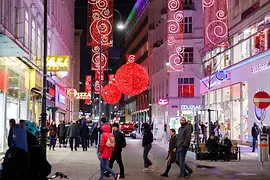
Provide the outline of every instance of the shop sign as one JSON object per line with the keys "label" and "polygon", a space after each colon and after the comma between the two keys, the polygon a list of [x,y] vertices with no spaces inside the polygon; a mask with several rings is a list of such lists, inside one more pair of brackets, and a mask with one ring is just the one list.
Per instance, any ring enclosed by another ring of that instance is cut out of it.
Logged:
{"label": "shop sign", "polygon": [[49,92],[50,96],[54,97],[55,95],[55,90],[54,89],[50,87],[49,90]]}
{"label": "shop sign", "polygon": [[65,104],[65,96],[64,96],[61,94],[59,94],[58,97],[58,101],[63,104]]}
{"label": "shop sign", "polygon": [[270,68],[270,61],[268,61],[263,64],[259,64],[255,66],[253,66],[251,70],[252,72],[252,74],[254,74],[258,72],[266,70]]}
{"label": "shop sign", "polygon": [[68,56],[48,56],[47,59],[47,70],[50,71],[54,72],[59,71],[69,71],[70,67],[70,57]]}
{"label": "shop sign", "polygon": [[158,103],[156,104],[161,105],[168,105],[169,103],[168,99],[166,98],[162,99],[158,99]]}
{"label": "shop sign", "polygon": [[72,98],[80,100],[87,100],[91,99],[91,92],[77,92],[77,90],[73,88],[68,88],[67,91],[67,95]]}
{"label": "shop sign", "polygon": [[223,70],[216,73],[216,79],[220,81],[226,80],[228,78],[228,74],[224,71]]}
{"label": "shop sign", "polygon": [[178,106],[176,105],[172,105],[172,108],[178,108]]}
{"label": "shop sign", "polygon": [[200,105],[181,105],[181,110],[192,110],[195,109],[193,110],[200,109]]}

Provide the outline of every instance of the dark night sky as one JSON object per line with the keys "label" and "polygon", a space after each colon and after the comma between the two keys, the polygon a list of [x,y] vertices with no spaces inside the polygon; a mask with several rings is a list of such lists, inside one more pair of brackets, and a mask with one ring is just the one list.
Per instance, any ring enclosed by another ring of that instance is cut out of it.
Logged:
{"label": "dark night sky", "polygon": [[[78,29],[83,29],[84,31],[81,41],[81,81],[84,82],[84,79],[85,75],[91,74],[91,69],[90,65],[91,59],[91,47],[87,47],[86,44],[86,36],[87,14],[87,0],[76,0],[75,3],[75,28]],[[119,44],[121,40],[125,33],[118,30],[116,27],[117,22],[119,22],[120,18],[118,14],[115,11],[114,16],[114,30],[113,34],[114,38],[114,47],[110,49],[109,56],[109,69],[113,69],[114,72],[115,70],[115,66],[116,62],[119,58]],[[121,14],[123,23],[125,22],[134,5],[136,1],[137,0],[114,0],[114,8],[118,10]]]}

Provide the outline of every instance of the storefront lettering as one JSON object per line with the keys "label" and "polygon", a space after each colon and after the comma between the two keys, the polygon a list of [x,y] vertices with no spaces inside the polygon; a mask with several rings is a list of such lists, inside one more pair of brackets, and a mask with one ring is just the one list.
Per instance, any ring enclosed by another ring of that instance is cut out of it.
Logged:
{"label": "storefront lettering", "polygon": [[251,70],[253,74],[258,72],[263,71],[270,68],[270,61],[268,61],[263,64],[259,64],[253,67],[252,68]]}
{"label": "storefront lettering", "polygon": [[70,60],[69,56],[48,56],[47,61],[47,70],[50,71],[69,71],[69,68]]}
{"label": "storefront lettering", "polygon": [[187,110],[200,109],[200,105],[181,105],[181,110]]}

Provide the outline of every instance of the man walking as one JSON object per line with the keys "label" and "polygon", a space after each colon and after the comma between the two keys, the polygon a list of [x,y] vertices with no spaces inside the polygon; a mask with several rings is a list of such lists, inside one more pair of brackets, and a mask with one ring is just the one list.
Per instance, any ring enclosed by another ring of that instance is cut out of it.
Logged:
{"label": "man walking", "polygon": [[80,133],[80,129],[78,125],[77,126],[76,121],[72,121],[74,122],[69,126],[68,131],[67,133],[70,140],[70,147],[72,152],[73,150],[73,143],[75,139],[75,143],[74,147],[76,152],[77,150],[78,142],[78,138]]}
{"label": "man walking", "polygon": [[257,140],[260,130],[259,132],[259,128],[255,122],[254,123],[254,124],[252,128],[252,135],[253,139],[252,148],[252,152],[255,152],[256,145],[258,138]]}
{"label": "man walking", "polygon": [[59,142],[59,146],[61,149],[61,145],[62,143],[64,147],[66,147],[65,142],[66,130],[65,126],[65,122],[64,121],[60,121],[60,124],[58,126],[58,132]]}
{"label": "man walking", "polygon": [[13,134],[15,132],[13,132],[15,125],[16,127],[16,123],[15,119],[10,119],[9,122],[10,129],[8,135],[8,147],[10,148],[12,146]]}
{"label": "man walking", "polygon": [[[113,132],[115,139],[115,143],[116,145],[114,149],[113,148],[112,157],[110,159],[109,166],[112,170],[115,159],[117,163],[118,163],[120,171],[120,178],[125,178],[124,170],[124,166],[122,160],[121,151],[122,153],[122,147],[123,149],[126,145],[125,137],[124,134],[119,131],[119,125],[118,123],[114,123],[112,126]],[[108,177],[111,174],[108,172],[106,172],[105,175],[106,176]]]}
{"label": "man walking", "polygon": [[180,176],[186,178],[184,177],[188,177],[192,174],[193,170],[185,163],[185,159],[187,151],[190,145],[191,139],[191,129],[186,120],[183,116],[180,121],[181,125],[181,126],[178,131],[177,144],[175,150],[174,148],[175,153],[177,149],[177,158],[180,165]]}

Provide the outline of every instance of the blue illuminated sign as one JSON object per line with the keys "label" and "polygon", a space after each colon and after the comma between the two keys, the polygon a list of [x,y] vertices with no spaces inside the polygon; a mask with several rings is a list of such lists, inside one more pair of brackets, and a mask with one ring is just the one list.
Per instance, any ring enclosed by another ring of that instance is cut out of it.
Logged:
{"label": "blue illuminated sign", "polygon": [[223,70],[216,73],[216,79],[220,81],[222,81],[228,78],[228,74],[224,71]]}
{"label": "blue illuminated sign", "polygon": [[63,104],[65,104],[65,96],[64,96],[60,94],[58,96],[58,101]]}

